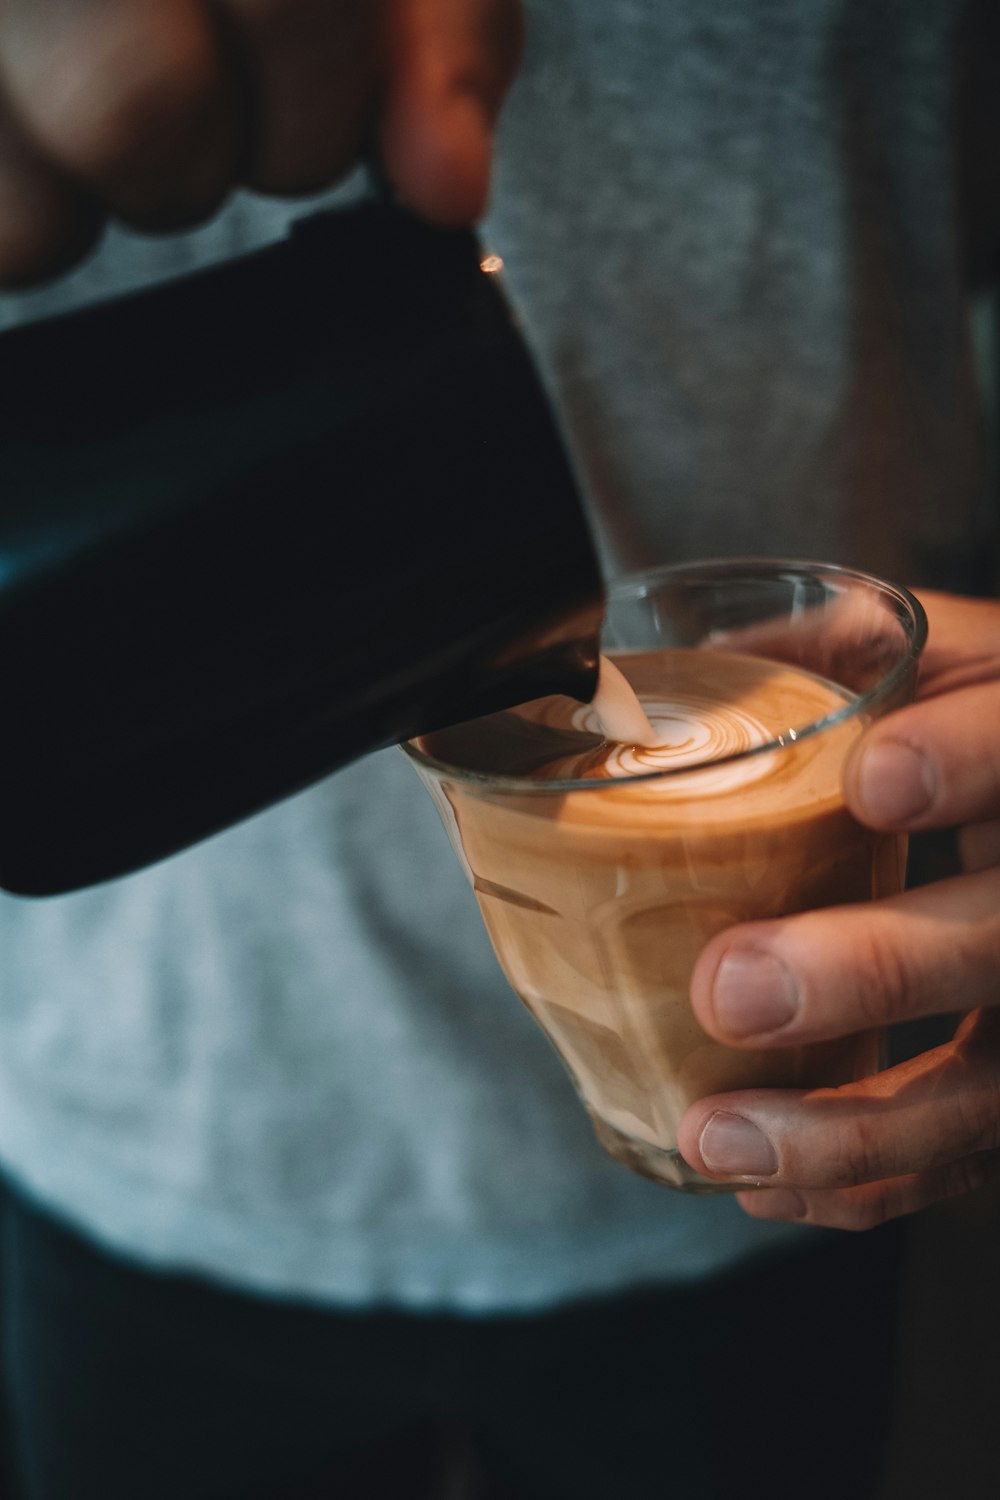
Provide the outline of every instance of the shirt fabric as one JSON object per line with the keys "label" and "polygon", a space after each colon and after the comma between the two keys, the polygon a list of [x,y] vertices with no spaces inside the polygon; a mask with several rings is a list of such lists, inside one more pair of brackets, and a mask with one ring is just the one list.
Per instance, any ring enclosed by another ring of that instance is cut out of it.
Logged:
{"label": "shirt fabric", "polygon": [[[681,1198],[604,1158],[558,1059],[505,984],[435,810],[398,750],[374,755],[240,826],[139,874],[83,893],[40,901],[0,898],[0,1159],[30,1194],[104,1245],[154,1267],[189,1270],[249,1290],[352,1306],[521,1312],[642,1284],[700,1278],[802,1234],[794,1227],[750,1221],[729,1198]],[[965,8],[944,0],[684,0],[540,0],[529,7],[528,59],[502,119],[493,208],[486,227],[581,468],[608,572],[721,553],[815,556],[937,586],[991,587],[996,555],[962,280],[967,248],[954,105],[965,46]],[[157,241],[112,230],[89,262],[53,288],[0,298],[0,328],[160,279],[274,239],[305,208],[239,195],[203,230]]]}

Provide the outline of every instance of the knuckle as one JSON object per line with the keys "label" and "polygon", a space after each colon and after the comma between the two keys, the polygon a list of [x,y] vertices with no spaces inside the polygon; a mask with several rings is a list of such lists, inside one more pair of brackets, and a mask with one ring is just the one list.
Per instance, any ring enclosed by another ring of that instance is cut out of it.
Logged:
{"label": "knuckle", "polygon": [[992,1180],[994,1156],[991,1152],[979,1152],[950,1164],[945,1170],[936,1196],[941,1200],[968,1196],[981,1190]]}
{"label": "knuckle", "polygon": [[471,0],[458,15],[438,7],[424,7],[411,0],[400,6],[389,27],[389,45],[398,63],[416,67],[426,80],[453,93],[469,92],[496,108],[517,72],[525,50],[525,26],[523,10],[519,0]]}
{"label": "knuckle", "polygon": [[121,59],[103,59],[90,69],[52,80],[40,129],[57,155],[83,177],[101,182],[153,151],[159,157],[202,109],[214,80],[207,61],[180,49],[161,48],[144,55],[140,65],[124,66]]}
{"label": "knuckle", "polygon": [[890,1175],[892,1163],[887,1163],[878,1114],[861,1113],[840,1122],[832,1134],[826,1170],[829,1186],[840,1187],[877,1184],[879,1180]]}
{"label": "knuckle", "polygon": [[852,953],[852,967],[855,977],[855,999],[862,1026],[875,1027],[909,1018],[913,981],[908,962],[894,929],[880,922],[869,924],[866,930],[859,934]]}
{"label": "knuckle", "polygon": [[1000,1077],[986,1077],[980,1087],[966,1091],[960,1090],[955,1097],[955,1148],[967,1152],[974,1152],[997,1149],[1000,1145]]}
{"label": "knuckle", "polygon": [[868,1184],[862,1187],[827,1189],[805,1193],[803,1199],[806,1211],[802,1221],[816,1226],[841,1230],[851,1233],[864,1233],[878,1227],[894,1216],[896,1212],[892,1182]]}

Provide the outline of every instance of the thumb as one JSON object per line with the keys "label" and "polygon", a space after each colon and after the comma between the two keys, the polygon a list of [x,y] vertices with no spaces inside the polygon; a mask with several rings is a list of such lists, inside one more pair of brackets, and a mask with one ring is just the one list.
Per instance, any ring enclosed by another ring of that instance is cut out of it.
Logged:
{"label": "thumb", "polygon": [[523,21],[519,0],[395,0],[386,10],[386,94],[378,139],[384,170],[401,197],[422,216],[441,224],[469,224],[483,215],[489,195],[493,128],[502,102],[516,72],[523,45]]}

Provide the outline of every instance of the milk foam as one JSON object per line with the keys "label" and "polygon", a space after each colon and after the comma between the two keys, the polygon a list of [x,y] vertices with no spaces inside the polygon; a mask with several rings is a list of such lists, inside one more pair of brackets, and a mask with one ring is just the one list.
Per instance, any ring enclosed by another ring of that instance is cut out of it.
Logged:
{"label": "milk foam", "polygon": [[[670,771],[725,759],[768,743],[773,738],[764,724],[746,711],[708,698],[686,697],[681,701],[640,699],[621,671],[607,658],[602,656],[598,691],[592,703],[579,708],[572,714],[571,727],[585,732],[602,734],[612,743],[606,751],[601,769],[610,777],[622,778]],[[687,794],[696,789],[700,794],[734,789],[757,781],[771,770],[770,757],[763,756],[703,771],[683,779]],[[676,789],[668,780],[659,784],[665,793]]]}
{"label": "milk foam", "polygon": [[637,695],[624,675],[608,657],[600,655],[598,688],[590,706],[594,721],[587,729],[603,734],[608,740],[643,746],[652,746],[659,743],[659,734],[650,721]]}

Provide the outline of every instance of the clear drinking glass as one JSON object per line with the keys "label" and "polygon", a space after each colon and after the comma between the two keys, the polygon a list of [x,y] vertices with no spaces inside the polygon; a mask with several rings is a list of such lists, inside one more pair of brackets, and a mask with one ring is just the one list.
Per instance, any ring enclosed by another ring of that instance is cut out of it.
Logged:
{"label": "clear drinking glass", "polygon": [[688,1003],[691,971],[710,937],[739,922],[890,895],[903,887],[906,840],[864,828],[848,814],[840,789],[842,762],[866,725],[912,698],[926,628],[923,609],[906,590],[846,568],[780,560],[734,560],[685,565],[628,577],[610,589],[603,648],[631,680],[669,748],[654,762],[640,749],[602,746],[593,707],[554,697],[423,737],[404,747],[434,798],[471,882],[504,974],[563,1058],[604,1149],[633,1169],[682,1191],[726,1191],[731,1185],[696,1174],[676,1151],[677,1126],[696,1099],[733,1088],[831,1086],[865,1076],[880,1066],[883,1039],[877,1031],[793,1049],[729,1049],[704,1034]]}

